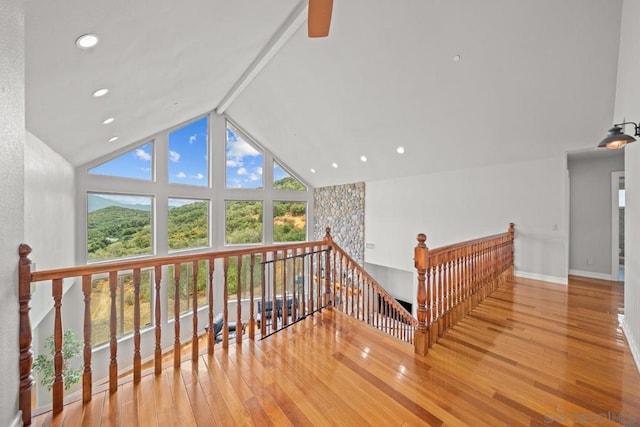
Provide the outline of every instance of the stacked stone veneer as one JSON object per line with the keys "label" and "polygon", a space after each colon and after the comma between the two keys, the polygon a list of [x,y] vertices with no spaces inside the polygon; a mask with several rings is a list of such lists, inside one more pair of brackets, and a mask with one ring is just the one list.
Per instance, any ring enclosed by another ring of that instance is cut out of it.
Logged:
{"label": "stacked stone veneer", "polygon": [[359,183],[333,186],[314,189],[314,238],[319,240],[324,237],[326,227],[330,227],[333,240],[362,266],[364,262],[364,250],[365,246],[364,237],[365,205],[365,185],[363,181]]}

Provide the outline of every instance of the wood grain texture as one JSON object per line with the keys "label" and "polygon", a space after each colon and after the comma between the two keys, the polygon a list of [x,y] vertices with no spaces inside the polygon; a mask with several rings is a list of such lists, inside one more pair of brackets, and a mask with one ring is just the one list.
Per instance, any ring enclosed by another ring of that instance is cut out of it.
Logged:
{"label": "wood grain texture", "polygon": [[434,344],[426,356],[415,355],[413,347],[336,311],[324,310],[261,341],[244,340],[242,345],[230,345],[228,350],[200,354],[198,363],[183,361],[178,369],[166,368],[160,376],[145,375],[137,385],[130,381],[120,385],[114,395],[102,390],[85,406],[80,400],[66,406],[62,413],[52,418],[50,411],[34,418],[34,425],[149,426],[242,425],[288,426],[327,425],[434,425],[471,426],[640,425],[640,377],[619,326],[618,314],[622,314],[622,284],[571,277],[569,287],[524,279],[504,283]]}

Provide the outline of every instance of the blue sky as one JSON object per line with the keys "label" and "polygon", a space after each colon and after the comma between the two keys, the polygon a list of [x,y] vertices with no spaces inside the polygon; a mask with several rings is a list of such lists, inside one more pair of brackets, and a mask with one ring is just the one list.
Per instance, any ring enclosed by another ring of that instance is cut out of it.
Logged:
{"label": "blue sky", "polygon": [[175,183],[186,184],[200,186],[208,186],[208,120],[206,116],[202,118],[170,133],[168,140],[169,147],[168,163],[169,183]]}
{"label": "blue sky", "polygon": [[135,149],[107,162],[97,166],[89,170],[89,174],[95,174],[130,178],[146,180],[151,180],[152,175],[153,143],[150,142]]}
{"label": "blue sky", "polygon": [[263,188],[263,153],[245,140],[239,132],[227,123],[226,163],[226,186],[229,188]]}

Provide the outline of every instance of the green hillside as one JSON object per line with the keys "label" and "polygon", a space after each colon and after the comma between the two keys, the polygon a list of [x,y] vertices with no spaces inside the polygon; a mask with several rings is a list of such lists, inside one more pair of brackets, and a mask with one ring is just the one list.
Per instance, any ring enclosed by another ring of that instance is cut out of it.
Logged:
{"label": "green hillside", "polygon": [[133,255],[148,254],[152,252],[151,245],[151,212],[117,206],[111,206],[88,213],[88,259],[92,261],[116,258]]}
{"label": "green hillside", "polygon": [[172,250],[197,247],[203,247],[208,245],[208,202],[202,201],[178,207],[170,208],[168,215],[168,231],[169,249]]}

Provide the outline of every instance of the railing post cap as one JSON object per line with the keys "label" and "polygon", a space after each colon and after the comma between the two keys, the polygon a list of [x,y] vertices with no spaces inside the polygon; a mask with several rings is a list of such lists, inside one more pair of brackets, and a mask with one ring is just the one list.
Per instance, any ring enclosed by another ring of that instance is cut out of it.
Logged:
{"label": "railing post cap", "polygon": [[27,244],[25,243],[21,243],[19,246],[19,256],[22,257],[27,257],[32,252],[32,248]]}
{"label": "railing post cap", "polygon": [[417,241],[422,244],[425,244],[427,238],[426,234],[422,233],[419,233],[417,236]]}
{"label": "railing post cap", "polygon": [[330,227],[326,227],[325,232],[325,238],[330,239],[331,239],[331,229]]}

